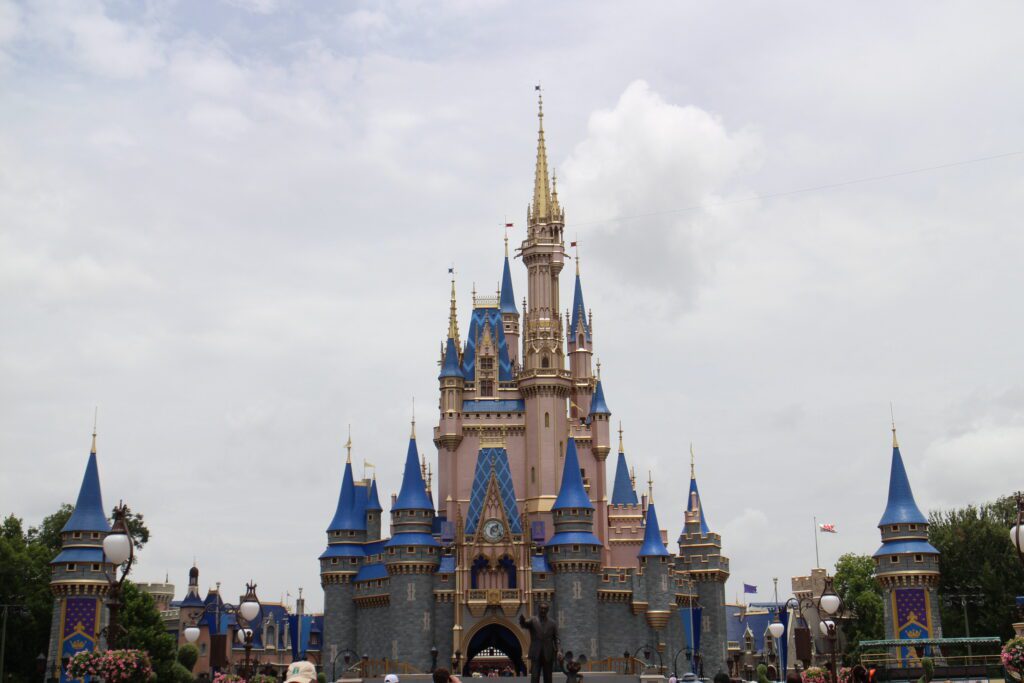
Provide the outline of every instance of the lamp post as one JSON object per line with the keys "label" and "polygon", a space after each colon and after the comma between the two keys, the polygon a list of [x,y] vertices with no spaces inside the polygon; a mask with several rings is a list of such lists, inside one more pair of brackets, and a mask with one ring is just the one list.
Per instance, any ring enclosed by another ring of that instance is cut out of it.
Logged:
{"label": "lamp post", "polygon": [[439,653],[438,649],[435,644],[430,648],[431,664],[431,672],[437,669],[437,661]]}
{"label": "lamp post", "polygon": [[246,679],[251,675],[251,653],[254,634],[251,624],[261,618],[262,606],[256,594],[256,585],[250,581],[246,586],[246,593],[242,598],[238,606],[222,605],[218,602],[209,604],[202,609],[192,609],[191,614],[191,625],[184,630],[184,635],[187,642],[194,643],[198,640],[200,633],[198,622],[202,615],[209,613],[221,613],[234,614],[238,628],[236,637],[245,649],[243,665],[239,673]]}
{"label": "lamp post", "polygon": [[[108,624],[106,628],[106,641],[108,649],[118,649],[121,645],[121,635],[124,630],[119,622],[120,610],[123,604],[121,595],[123,584],[134,562],[134,542],[127,524],[128,507],[122,501],[113,510],[113,524],[111,530],[103,540],[103,550],[107,564],[111,565],[111,571],[106,574],[108,585],[106,600],[108,611]],[[118,569],[122,572],[118,578]]]}
{"label": "lamp post", "polygon": [[768,630],[772,637],[775,647],[778,661],[781,666],[776,667],[777,680],[782,681],[782,674],[781,670],[785,664],[782,659],[781,653],[780,640],[785,632],[785,627],[780,618],[782,608],[778,602],[778,592],[777,588],[778,582],[778,577],[773,578],[774,587],[775,617],[774,621],[768,626]]}
{"label": "lamp post", "polygon": [[[1011,540],[1016,550],[1019,559],[1024,566],[1024,492],[1016,492],[1015,497],[1017,512],[1016,525],[1010,529],[1010,534]],[[1020,637],[1024,637],[1024,596],[1018,596],[1016,600],[1019,622],[1013,625],[1016,635]]]}
{"label": "lamp post", "polygon": [[[830,643],[829,657],[832,670],[831,674],[833,683],[838,683],[837,657],[838,653],[838,628],[835,620],[842,612],[844,604],[841,598],[833,589],[833,578],[826,576],[824,589],[821,594],[816,600],[810,597],[796,598],[789,598],[783,607],[788,610],[791,605],[796,606],[802,615],[804,609],[815,609],[819,618],[819,631]],[[776,640],[784,636],[787,630],[781,622],[778,611],[774,622],[769,625],[769,631]]]}
{"label": "lamp post", "polygon": [[694,654],[690,647],[686,647],[686,648],[678,650],[675,654],[672,661],[672,673],[678,675],[679,670],[677,663],[678,657],[680,654],[684,654],[687,662],[691,661]]}
{"label": "lamp post", "polygon": [[[656,648],[652,648],[649,644],[644,644],[636,649],[632,655],[632,659],[636,659],[641,649],[644,653],[645,661],[649,662],[651,657],[652,651],[658,655],[659,661],[659,670],[663,675],[664,671],[664,665],[662,655]],[[628,657],[628,652],[626,654]]]}
{"label": "lamp post", "polygon": [[459,664],[461,660],[461,651],[457,649],[453,653],[451,658],[452,666],[452,673],[456,675],[459,668]]}
{"label": "lamp post", "polygon": [[331,661],[331,677],[332,681],[337,681],[335,665],[338,657],[343,657],[345,665],[345,669],[343,670],[343,674],[350,670],[350,664],[353,657],[358,659],[358,655],[352,650],[348,649],[344,649],[335,654]]}

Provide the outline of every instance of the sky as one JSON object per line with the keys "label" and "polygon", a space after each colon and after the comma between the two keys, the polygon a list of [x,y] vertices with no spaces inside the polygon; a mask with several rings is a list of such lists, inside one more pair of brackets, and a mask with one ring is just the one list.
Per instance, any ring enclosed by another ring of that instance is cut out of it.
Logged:
{"label": "sky", "polygon": [[[1024,487],[1024,369],[1021,358],[1024,231],[1023,41],[1024,5],[1012,2],[803,3],[636,3],[483,1],[307,3],[280,0],[0,2],[0,510],[34,523],[77,496],[98,405],[99,464],[106,507],[122,499],[144,515],[153,536],[133,573],[140,582],[171,578],[181,598],[194,557],[203,589],[220,582],[229,597],[253,579],[263,600],[294,599],[302,586],[310,609],[322,607],[317,561],[336,503],[349,424],[355,463],[373,462],[384,498],[398,490],[414,397],[422,451],[437,456],[428,436],[436,418],[438,347],[447,329],[449,266],[455,265],[463,326],[473,289],[491,292],[500,279],[504,222],[519,242],[532,189],[536,133],[535,83],[544,87],[546,136],[571,239],[577,239],[606,396],[640,480],[653,472],[660,519],[673,543],[681,530],[691,442],[706,515],[732,562],[730,600],[749,582],[768,600],[773,576],[787,598],[790,578],[815,566],[813,520],[835,523],[839,533],[821,538],[821,565],[831,567],[841,552],[875,552],[891,457],[890,403],[918,505],[925,511],[987,501]],[[518,298],[525,294],[525,271],[512,268]]]}

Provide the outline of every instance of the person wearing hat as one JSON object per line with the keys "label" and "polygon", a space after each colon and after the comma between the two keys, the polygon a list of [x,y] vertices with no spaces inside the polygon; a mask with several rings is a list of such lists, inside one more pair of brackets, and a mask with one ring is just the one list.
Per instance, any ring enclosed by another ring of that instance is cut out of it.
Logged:
{"label": "person wearing hat", "polygon": [[296,661],[289,665],[286,678],[284,683],[317,683],[317,673],[315,665],[311,662],[307,661]]}
{"label": "person wearing hat", "polygon": [[399,683],[399,679],[398,675],[394,674],[386,674],[384,681],[386,683]]}

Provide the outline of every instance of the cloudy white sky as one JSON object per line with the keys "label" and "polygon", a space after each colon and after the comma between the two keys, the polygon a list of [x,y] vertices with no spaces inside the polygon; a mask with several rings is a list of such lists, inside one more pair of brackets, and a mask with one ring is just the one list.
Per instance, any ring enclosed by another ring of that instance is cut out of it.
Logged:
{"label": "cloudy white sky", "polygon": [[[823,539],[822,563],[830,566],[841,551],[874,552],[890,460],[889,403],[893,403],[912,484],[924,510],[987,500],[1018,488],[1024,437],[1024,371],[1020,354],[1024,192],[1024,107],[1021,3],[794,3],[392,2],[302,3],[270,0],[105,2],[0,2],[0,509],[36,522],[76,494],[87,454],[94,406],[99,405],[101,475],[107,507],[121,497],[144,514],[154,535],[136,572],[139,580],[173,579],[182,591],[194,555],[205,587],[221,580],[230,595],[252,577],[266,600],[305,588],[312,607],[322,605],[316,562],[336,500],[347,425],[351,422],[356,459],[376,463],[384,495],[398,489],[412,397],[417,399],[421,449],[431,453],[438,345],[446,326],[449,263],[456,263],[463,316],[473,282],[484,292],[497,285],[506,216],[520,239],[536,147],[534,82],[544,83],[550,160],[557,167],[570,233],[582,241],[584,282],[610,407],[625,426],[628,456],[641,473],[654,470],[661,523],[678,536],[691,440],[708,517],[734,563],[728,593],[804,573],[814,564],[812,517],[836,523],[841,534]],[[801,189],[996,156],[985,161],[821,190],[754,199]]]}

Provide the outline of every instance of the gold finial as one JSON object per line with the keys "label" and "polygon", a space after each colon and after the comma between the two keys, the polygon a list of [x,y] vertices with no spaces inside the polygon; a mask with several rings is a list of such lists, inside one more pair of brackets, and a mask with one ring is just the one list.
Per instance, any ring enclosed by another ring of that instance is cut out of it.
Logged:
{"label": "gold finial", "polygon": [[575,240],[571,242],[571,247],[575,249],[575,256],[574,256],[576,268],[576,275],[579,276],[580,274],[580,266],[579,245],[578,234]]}
{"label": "gold finial", "polygon": [[453,264],[449,269],[449,273],[451,277],[450,310],[448,336],[455,341],[457,351],[460,346],[457,313],[456,298],[455,275],[455,269]]}
{"label": "gold finial", "polygon": [[890,402],[891,423],[892,427],[892,432],[893,438],[892,440],[893,444],[893,448],[899,448],[896,431],[894,415],[893,406],[892,402]]}
{"label": "gold finial", "polygon": [[427,469],[427,478],[426,489],[428,493],[432,493],[432,465],[428,462]]}
{"label": "gold finial", "polygon": [[427,479],[427,464],[426,460],[425,455],[421,455],[421,476],[425,483]]}
{"label": "gold finial", "polygon": [[557,171],[552,171],[552,197],[551,201],[552,209],[552,216],[556,217],[560,216],[561,212],[558,198],[557,187]]}
{"label": "gold finial", "polygon": [[694,450],[692,442],[690,442],[690,459],[691,479],[695,479],[695,457]]}
{"label": "gold finial", "polygon": [[474,311],[476,308],[476,293],[475,282],[473,282],[472,289],[472,304]]}
{"label": "gold finial", "polygon": [[97,438],[98,410],[98,405],[94,409],[94,425],[92,433],[91,450],[91,454],[95,455],[97,452],[97,444],[96,446]]}
{"label": "gold finial", "polygon": [[624,454],[623,437],[623,432],[622,423],[620,419],[618,428],[619,440],[619,452]]}
{"label": "gold finial", "polygon": [[601,379],[601,362],[599,358],[598,358],[596,363],[597,373],[597,380],[600,381]]}
{"label": "gold finial", "polygon": [[345,447],[347,451],[347,456],[346,463],[351,465],[351,452],[352,448],[351,431],[351,425],[348,425],[348,437]]}
{"label": "gold finial", "polygon": [[538,223],[550,217],[551,191],[548,176],[548,167],[543,125],[543,103],[541,85],[537,84],[534,88],[538,94],[538,136],[534,194],[531,210],[532,223]]}
{"label": "gold finial", "polygon": [[636,485],[636,481],[635,466],[633,466],[630,470],[630,475],[631,485],[635,490]]}
{"label": "gold finial", "polygon": [[653,504],[653,479],[651,471],[649,469],[648,476],[648,505]]}
{"label": "gold finial", "polygon": [[410,438],[414,440],[416,436],[415,433],[415,399],[416,398],[412,397],[412,408],[411,429]]}

